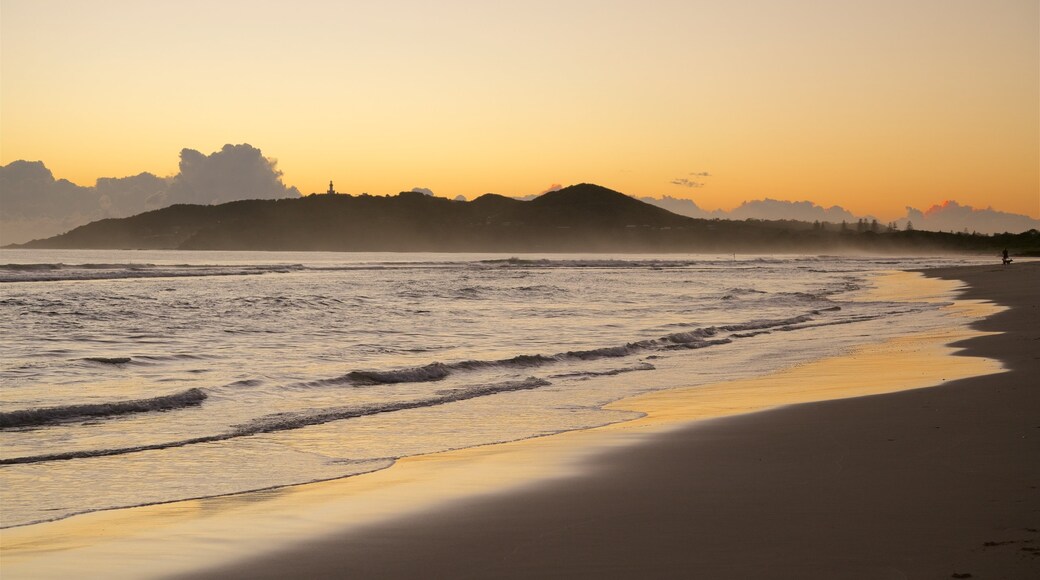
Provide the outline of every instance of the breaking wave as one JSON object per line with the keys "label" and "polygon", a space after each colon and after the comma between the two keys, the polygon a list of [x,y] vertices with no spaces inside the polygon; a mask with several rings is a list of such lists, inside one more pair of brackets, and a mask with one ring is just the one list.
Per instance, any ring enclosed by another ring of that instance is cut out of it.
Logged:
{"label": "breaking wave", "polygon": [[479,385],[442,391],[431,397],[407,401],[386,402],[299,412],[278,413],[260,417],[245,424],[235,426],[230,432],[154,444],[117,448],[88,450],[0,459],[0,465],[25,464],[74,459],[111,456],[221,441],[265,433],[290,430],[342,420],[410,409],[429,407],[506,392],[535,389],[550,385],[549,381],[533,377],[522,380]]}
{"label": "breaking wave", "polygon": [[200,389],[192,388],[179,393],[152,398],[126,401],[62,406],[36,409],[20,410],[0,413],[0,429],[23,427],[43,426],[68,421],[146,412],[174,410],[201,404],[208,396]]}
{"label": "breaking wave", "polygon": [[446,378],[450,373],[448,366],[442,363],[434,363],[420,367],[388,371],[353,371],[345,376],[352,383],[357,385],[390,384],[412,382],[428,382]]}
{"label": "breaking wave", "polygon": [[[731,343],[733,338],[740,338],[753,335],[746,332],[789,327],[811,321],[812,315],[806,314],[788,318],[756,320],[739,324],[705,327],[683,332],[669,334],[656,339],[641,340],[621,345],[582,350],[567,351],[549,355],[540,354],[520,355],[511,358],[492,360],[467,360],[455,362],[435,362],[422,366],[388,370],[363,370],[353,371],[343,376],[307,382],[302,386],[324,386],[339,385],[362,386],[440,381],[458,372],[492,369],[522,369],[539,367],[567,361],[585,361],[624,357],[655,350],[696,349]],[[714,338],[721,333],[732,333],[726,337]]]}

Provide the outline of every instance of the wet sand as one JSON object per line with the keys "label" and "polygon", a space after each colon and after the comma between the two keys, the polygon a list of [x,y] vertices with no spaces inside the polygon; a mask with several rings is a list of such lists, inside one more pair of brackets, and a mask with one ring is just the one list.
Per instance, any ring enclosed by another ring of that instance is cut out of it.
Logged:
{"label": "wet sand", "polygon": [[999,359],[1008,371],[946,382],[937,387],[790,406],[700,422],[654,434],[596,455],[577,471],[555,481],[508,492],[455,501],[419,513],[369,524],[191,577],[202,578],[364,577],[369,578],[693,577],[698,578],[1040,578],[1040,262],[935,270],[927,275],[967,281],[966,298],[993,301],[1011,308],[976,324],[986,334],[955,344],[967,355]]}

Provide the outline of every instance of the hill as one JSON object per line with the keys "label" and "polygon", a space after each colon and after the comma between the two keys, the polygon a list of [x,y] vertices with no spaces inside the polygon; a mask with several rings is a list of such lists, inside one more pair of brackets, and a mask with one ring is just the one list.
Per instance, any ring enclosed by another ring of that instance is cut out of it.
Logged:
{"label": "hill", "polygon": [[983,236],[912,231],[884,232],[817,227],[803,222],[786,222],[703,220],[681,216],[595,184],[579,184],[545,194],[528,202],[489,193],[471,201],[457,201],[407,191],[394,196],[317,195],[292,199],[236,201],[213,206],[176,205],[126,218],[99,220],[57,236],[16,246],[26,248],[111,249],[393,251],[568,252],[817,252],[855,250],[884,252],[933,251],[996,252],[1007,246],[1017,253],[1040,250],[1040,237],[1034,231],[1014,236]]}

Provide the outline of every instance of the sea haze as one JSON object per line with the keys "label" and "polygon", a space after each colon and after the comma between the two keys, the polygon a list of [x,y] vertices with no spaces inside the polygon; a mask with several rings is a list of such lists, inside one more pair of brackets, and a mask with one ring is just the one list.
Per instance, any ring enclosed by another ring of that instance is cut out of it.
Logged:
{"label": "sea haze", "polygon": [[970,262],[965,259],[911,259],[798,256],[637,256],[183,252],[4,250],[0,255],[0,325],[4,338],[0,399],[0,479],[4,488],[3,527],[23,525],[95,510],[233,493],[354,475],[387,467],[399,457],[526,438],[632,419],[634,414],[601,409],[603,404],[638,393],[762,374],[903,332],[945,325],[942,304],[871,301],[865,298],[875,276],[889,270]]}

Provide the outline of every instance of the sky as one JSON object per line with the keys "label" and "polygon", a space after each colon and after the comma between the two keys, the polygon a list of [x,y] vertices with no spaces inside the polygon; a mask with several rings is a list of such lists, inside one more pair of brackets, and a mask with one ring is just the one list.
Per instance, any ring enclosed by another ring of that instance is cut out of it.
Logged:
{"label": "sky", "polygon": [[446,197],[536,194],[555,184],[594,182],[631,195],[692,199],[703,210],[732,209],[751,199],[805,200],[887,220],[946,200],[1040,218],[1040,4],[1034,0],[860,0],[428,1],[0,0],[0,166],[18,160],[43,161],[56,177],[92,187],[99,177],[177,174],[183,148],[210,154],[229,144],[250,144],[277,161],[284,183],[305,193],[325,191],[331,178],[340,192],[384,194],[421,187]]}

